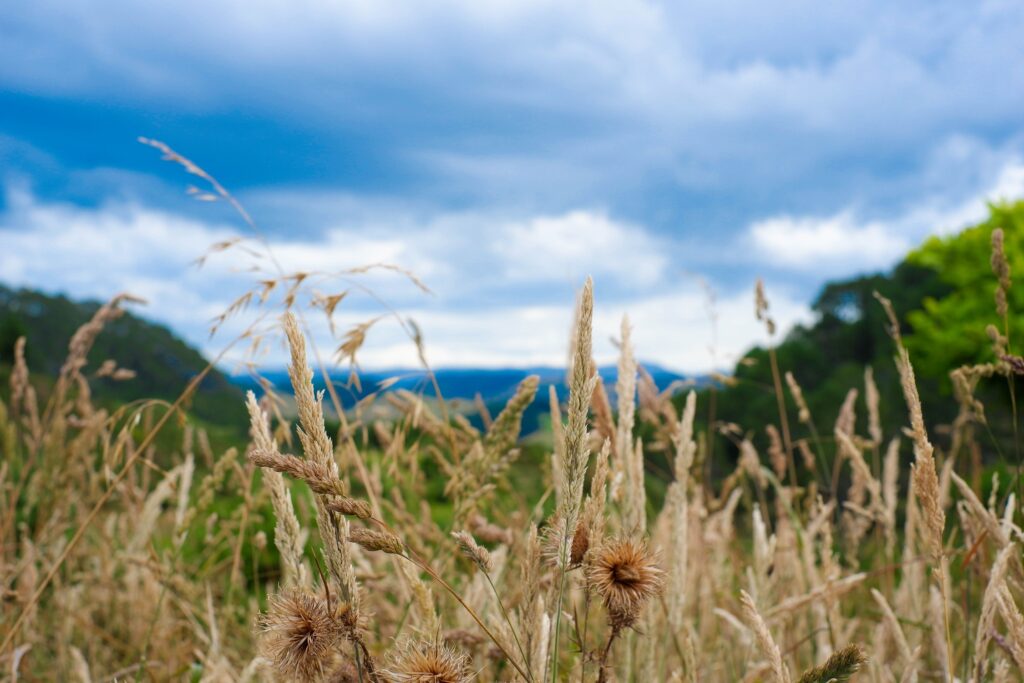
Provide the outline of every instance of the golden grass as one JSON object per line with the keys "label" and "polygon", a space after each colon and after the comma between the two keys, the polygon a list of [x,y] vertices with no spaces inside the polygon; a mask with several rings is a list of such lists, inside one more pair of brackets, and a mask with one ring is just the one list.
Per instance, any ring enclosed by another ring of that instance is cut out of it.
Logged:
{"label": "golden grass", "polygon": [[[344,293],[311,295],[308,285],[329,275],[270,273],[226,317],[254,305],[257,319],[242,339],[258,344],[276,329],[289,342],[294,417],[273,392],[247,396],[251,439],[245,450],[214,451],[183,409],[200,376],[173,405],[145,401],[110,413],[92,403],[88,383],[95,374],[131,381],[114,363],[87,371],[90,344],[128,300],[119,296],[77,333],[43,405],[18,343],[8,401],[0,403],[0,592],[0,672],[19,680],[376,681],[842,681],[1009,681],[1024,678],[1024,568],[1018,548],[1024,533],[1010,481],[986,501],[955,461],[985,416],[973,393],[981,380],[1010,376],[1005,358],[983,369],[953,369],[961,412],[948,434],[933,442],[925,427],[912,364],[892,317],[895,357],[907,406],[882,405],[870,371],[836,411],[834,473],[828,471],[802,390],[771,355],[780,424],[747,426],[769,436],[764,455],[741,426],[711,424],[736,441],[740,455],[734,471],[719,482],[705,477],[716,434],[696,428],[697,393],[678,401],[637,368],[624,319],[615,411],[596,373],[591,351],[592,283],[582,286],[571,343],[568,403],[549,393],[554,439],[544,464],[517,464],[521,418],[539,389],[536,377],[524,381],[503,411],[480,428],[411,392],[374,395],[393,408],[388,420],[369,418],[366,404],[345,412],[299,312],[306,297],[330,320]],[[659,510],[648,495],[645,451],[669,454],[672,475]],[[906,413],[914,462],[907,477],[899,433],[883,434],[881,411]],[[511,483],[512,467],[527,468],[546,490],[540,500],[519,501]],[[330,434],[311,365],[319,366],[340,427]],[[339,352],[353,363],[370,322],[340,335]],[[434,476],[444,477],[448,515],[432,512],[425,496]],[[190,161],[159,145],[169,158],[213,185],[213,195],[233,202],[229,193]],[[994,237],[993,266],[1002,291],[1011,283],[1000,238]],[[757,287],[757,314],[773,332],[763,287]],[[857,390],[866,398],[866,434],[857,432]],[[429,372],[419,330],[396,316],[407,330]],[[283,317],[272,314],[273,290],[282,291]],[[1004,354],[1010,342],[995,332]]]}

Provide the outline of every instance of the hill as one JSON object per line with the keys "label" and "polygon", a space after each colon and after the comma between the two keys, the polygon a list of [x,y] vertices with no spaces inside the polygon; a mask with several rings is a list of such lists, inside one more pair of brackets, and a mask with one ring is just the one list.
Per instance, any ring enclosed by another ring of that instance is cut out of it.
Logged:
{"label": "hill", "polygon": [[[101,403],[116,404],[146,398],[156,398],[172,401],[178,397],[189,381],[207,365],[206,359],[165,327],[129,313],[105,326],[89,355],[89,367],[96,369],[104,360],[115,359],[118,366],[135,372],[135,378],[123,381],[97,377],[91,384],[95,399]],[[13,358],[13,348],[18,337],[26,336],[26,361],[34,376],[55,376],[67,354],[69,340],[76,330],[93,316],[100,304],[96,302],[77,302],[60,295],[53,296],[34,290],[10,288],[0,285],[0,373],[5,374]],[[215,369],[202,382],[191,404],[191,414],[210,424],[225,426],[243,432],[246,424],[242,390]]]}
{"label": "hill", "polygon": [[[496,415],[513,395],[518,384],[529,375],[539,375],[541,388],[536,398],[523,415],[523,434],[530,434],[541,427],[541,417],[548,415],[548,386],[554,386],[560,401],[564,402],[568,397],[565,369],[546,366],[517,368],[440,368],[435,370],[435,376],[442,396],[456,408],[462,407],[469,418],[479,426],[478,412],[476,401],[477,395],[491,414]],[[429,398],[435,397],[434,387],[423,369],[396,369],[361,371],[359,387],[343,380],[334,382],[340,398],[346,410],[381,388],[383,382],[389,392],[402,389],[420,393]],[[642,366],[651,376],[657,386],[663,390],[673,383],[706,383],[706,377],[689,378],[654,364],[646,364]],[[265,370],[261,375],[284,394],[290,393],[290,382],[286,369]],[[599,372],[613,400],[617,372],[614,366],[599,367]],[[258,383],[249,375],[237,375],[230,378],[243,389],[257,389]],[[318,391],[324,388],[322,377],[317,376],[314,380]],[[343,378],[345,373],[336,373]]]}
{"label": "hill", "polygon": [[[1003,228],[1011,272],[1024,273],[1024,202],[991,205],[988,220],[953,235],[930,238],[888,271],[827,283],[813,304],[816,320],[813,325],[796,327],[775,347],[781,374],[790,371],[803,389],[815,428],[824,441],[830,441],[839,406],[851,388],[858,388],[856,407],[862,421],[867,411],[864,370],[871,368],[880,393],[883,432],[892,433],[905,424],[904,404],[893,359],[894,345],[888,334],[885,313],[872,294],[877,291],[892,301],[916,371],[924,410],[931,431],[943,434],[957,414],[949,373],[961,365],[997,361],[987,330],[990,325],[1009,330],[1010,342],[1024,338],[1024,291],[1010,289],[1006,321],[998,315],[993,295],[997,281],[989,265],[992,234],[996,228]],[[729,385],[715,388],[715,415],[706,414],[703,422],[735,423],[757,431],[754,441],[761,447],[768,444],[764,426],[780,422],[767,348],[752,348],[736,365]],[[989,436],[980,455],[994,461],[1014,441],[1010,391],[1006,381],[981,383],[977,395],[987,407]],[[797,407],[787,389],[787,412],[796,439],[810,436],[797,425]],[[700,403],[705,406],[711,404],[709,392]]]}

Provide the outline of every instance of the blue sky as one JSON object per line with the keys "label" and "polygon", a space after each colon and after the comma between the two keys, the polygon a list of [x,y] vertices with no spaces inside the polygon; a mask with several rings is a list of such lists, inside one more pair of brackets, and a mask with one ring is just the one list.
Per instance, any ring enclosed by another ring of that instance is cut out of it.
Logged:
{"label": "blue sky", "polygon": [[[141,313],[163,321],[210,353],[225,340],[206,336],[209,319],[250,282],[229,255],[198,272],[188,264],[211,243],[244,230],[227,208],[186,198],[187,177],[134,139],[141,135],[163,140],[207,168],[242,199],[287,267],[337,269],[384,261],[411,268],[435,291],[427,297],[399,277],[372,276],[373,288],[423,327],[431,361],[441,366],[563,363],[573,294],[588,273],[596,278],[598,358],[611,359],[619,317],[629,311],[640,356],[688,372],[723,364],[762,337],[752,315],[752,282],[763,275],[780,324],[807,319],[809,303],[825,280],[888,266],[927,235],[955,229],[983,216],[985,199],[1024,196],[1024,5],[1018,2],[594,2],[314,2],[84,2],[39,0],[5,7],[0,22],[0,282],[100,298],[128,288],[150,300]],[[383,324],[372,332],[362,361],[379,366],[412,364],[416,356],[395,325]],[[342,306],[341,324],[373,316],[380,304],[355,295]],[[717,356],[699,275],[717,291]]]}

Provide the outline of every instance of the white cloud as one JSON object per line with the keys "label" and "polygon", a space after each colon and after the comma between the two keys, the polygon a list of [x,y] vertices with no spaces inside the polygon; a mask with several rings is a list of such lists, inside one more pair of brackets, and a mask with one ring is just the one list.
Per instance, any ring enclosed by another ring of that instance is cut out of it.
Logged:
{"label": "white cloud", "polygon": [[[517,218],[476,212],[423,214],[397,207],[384,207],[350,198],[345,220],[329,222],[322,232],[272,240],[272,250],[285,269],[337,271],[379,261],[407,267],[424,279],[437,295],[426,297],[401,277],[381,272],[367,283],[403,315],[415,318],[423,328],[431,360],[438,365],[563,364],[574,292],[588,273],[595,277],[598,306],[595,318],[595,351],[601,363],[614,360],[615,350],[608,340],[617,334],[620,317],[627,312],[633,321],[637,350],[641,358],[691,372],[727,364],[764,335],[752,314],[749,282],[733,282],[720,298],[717,355],[711,356],[712,335],[701,290],[673,274],[673,267],[692,270],[701,263],[679,262],[673,256],[715,260],[697,253],[721,242],[713,237],[688,247],[592,208]],[[190,264],[212,244],[236,235],[229,226],[190,219],[135,202],[110,201],[91,208],[41,201],[24,187],[10,187],[0,223],[0,270],[6,283],[102,299],[126,289],[151,301],[143,313],[164,322],[212,356],[224,339],[242,330],[238,322],[212,343],[207,338],[208,323],[251,283],[252,258],[241,252],[214,255],[201,271]],[[986,190],[960,201],[928,201],[889,220],[859,221],[851,209],[826,218],[777,217],[751,223],[741,243],[728,247],[730,267],[740,258],[768,274],[773,311],[781,330],[809,318],[807,289],[798,294],[787,286],[785,270],[831,278],[890,264],[925,235],[944,226],[959,226],[984,217],[984,199],[1024,195],[1024,163],[1013,159],[988,181]],[[414,349],[394,322],[385,320],[372,331],[362,358],[367,366],[415,365]],[[379,302],[355,294],[339,310],[340,329],[382,311]],[[333,278],[319,288],[334,292],[352,285]],[[323,198],[320,217],[337,215]],[[333,345],[322,328],[317,337],[326,349]],[[272,348],[268,361],[281,362],[284,354]]]}
{"label": "white cloud", "polygon": [[[438,365],[557,365],[564,362],[574,291],[588,274],[594,274],[600,302],[596,324],[598,358],[610,362],[616,353],[608,339],[617,334],[619,317],[626,311],[634,317],[638,349],[643,358],[679,368],[706,369],[710,362],[701,295],[696,287],[680,289],[664,283],[665,247],[638,226],[617,223],[605,213],[579,210],[563,214],[514,221],[490,219],[493,231],[479,231],[481,216],[437,216],[414,229],[405,224],[398,232],[375,227],[372,222],[328,228],[321,237],[271,241],[273,253],[285,269],[337,271],[369,263],[386,262],[411,268],[438,292],[434,298],[420,294],[402,278],[385,274],[369,284],[404,316],[414,318],[422,326],[431,360]],[[260,261],[243,249],[213,254],[201,270],[191,264],[213,244],[236,236],[228,226],[204,223],[131,202],[108,202],[93,208],[41,201],[24,188],[8,189],[7,211],[0,215],[0,233],[5,247],[0,257],[5,283],[63,292],[73,297],[105,299],[122,290],[143,296],[150,304],[140,312],[167,324],[212,357],[231,336],[244,330],[245,317],[233,322],[214,340],[207,339],[208,324],[260,274],[247,271]],[[386,319],[373,329],[361,358],[367,366],[416,365],[415,350],[394,321]],[[341,306],[336,320],[341,330],[384,311],[377,301],[356,295]],[[754,327],[751,322],[722,335],[723,354],[737,353],[751,342]],[[722,305],[731,319],[740,308],[749,319],[751,304],[726,300]],[[320,282],[322,290],[337,291],[352,284],[337,278]],[[316,335],[324,349],[334,347],[321,324]],[[270,348],[266,362],[284,362],[282,350]],[[781,308],[780,323],[788,322],[795,306]],[[486,291],[483,297],[465,298],[466,289]]]}
{"label": "white cloud", "polygon": [[1017,201],[1024,197],[1024,160],[1014,159],[1004,165],[993,182],[982,192],[948,208],[927,207],[919,212],[915,212],[908,221],[917,224],[928,222],[932,225],[932,232],[939,234],[951,234],[967,226],[984,220],[988,215],[988,204],[993,203]]}
{"label": "white cloud", "polygon": [[668,262],[664,246],[647,232],[636,226],[623,224],[612,220],[603,212],[576,210],[562,215],[537,217],[526,221],[507,224],[500,229],[490,245],[505,263],[505,274],[515,280],[559,280],[578,281],[583,274],[611,277],[619,283],[634,286],[649,286],[660,282]]}
{"label": "white cloud", "polygon": [[751,225],[749,232],[754,247],[759,250],[758,254],[765,262],[774,266],[819,269],[833,266],[838,262],[849,268],[870,268],[888,265],[906,252],[909,246],[908,240],[879,223],[857,225],[849,211],[837,215],[820,219],[783,216],[756,222]]}
{"label": "white cloud", "polygon": [[[666,292],[607,302],[601,297],[601,280],[595,281],[594,354],[598,364],[615,364],[618,352],[612,340],[618,338],[623,315],[629,315],[633,342],[639,359],[692,374],[730,367],[750,346],[768,341],[763,325],[754,318],[753,287],[720,299],[715,306],[719,321],[716,335],[707,312],[704,292],[695,284],[685,283]],[[484,310],[442,311],[414,308],[402,312],[413,319],[423,328],[428,360],[435,366],[521,367],[527,365],[563,366],[566,361],[573,306],[571,293],[557,301],[542,305],[497,304]],[[369,367],[417,366],[416,351],[395,322],[384,320],[371,330],[359,361]],[[773,316],[783,331],[797,323],[809,323],[813,317],[806,303],[793,297],[785,288],[768,281]],[[359,322],[358,316],[342,317],[345,325]],[[322,345],[330,344],[326,336],[320,335]]]}
{"label": "white cloud", "polygon": [[949,234],[981,221],[988,215],[988,202],[1013,201],[1024,198],[1024,161],[1014,158],[1007,161],[983,190],[965,198],[951,201],[948,197],[927,197],[919,200],[908,209],[884,220],[859,221],[852,208],[824,217],[796,216],[778,216],[754,222],[748,228],[743,239],[757,252],[754,256],[758,262],[778,268],[830,274],[835,276],[867,269],[888,267],[900,259],[910,249],[930,234]]}
{"label": "white cloud", "polygon": [[[316,132],[319,141],[359,139],[400,157],[462,160],[435,170],[461,173],[458,180],[509,192],[507,173],[480,179],[475,170],[517,155],[522,168],[547,172],[513,179],[535,193],[581,183],[606,194],[634,181],[692,165],[721,187],[763,189],[766,182],[838,171],[835,161],[868,159],[884,172],[894,158],[913,160],[947,134],[966,131],[994,138],[1019,127],[1024,99],[1024,70],[1005,68],[1024,59],[1020,36],[1024,15],[1019,3],[870,2],[853,10],[840,2],[826,8],[800,0],[775,3],[618,1],[574,4],[553,1],[411,3],[307,0],[286,4],[199,0],[160,4],[113,0],[94,4],[39,0],[13,4],[0,45],[0,82],[8,92],[119,103],[164,115],[245,113],[246,118],[274,122],[285,128]],[[905,183],[919,174],[911,162],[899,174]]]}

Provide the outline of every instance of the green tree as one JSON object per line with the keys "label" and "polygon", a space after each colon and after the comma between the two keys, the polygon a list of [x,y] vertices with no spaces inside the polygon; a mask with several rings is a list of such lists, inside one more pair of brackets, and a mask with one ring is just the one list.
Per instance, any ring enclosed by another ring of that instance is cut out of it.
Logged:
{"label": "green tree", "polygon": [[[994,297],[997,281],[990,268],[991,234],[997,228],[1003,228],[1005,237],[1005,250],[1012,272],[1024,278],[1024,202],[990,206],[990,216],[986,221],[955,235],[932,238],[908,255],[907,262],[933,270],[947,287],[944,295],[925,297],[919,309],[909,313],[908,320],[914,332],[906,339],[917,373],[928,376],[946,378],[949,371],[965,364],[982,363],[995,360],[991,344],[984,330],[991,323],[1003,331],[1003,323],[996,312]],[[1008,295],[1011,349],[1021,350],[1024,339],[1024,289],[1012,287]]]}

